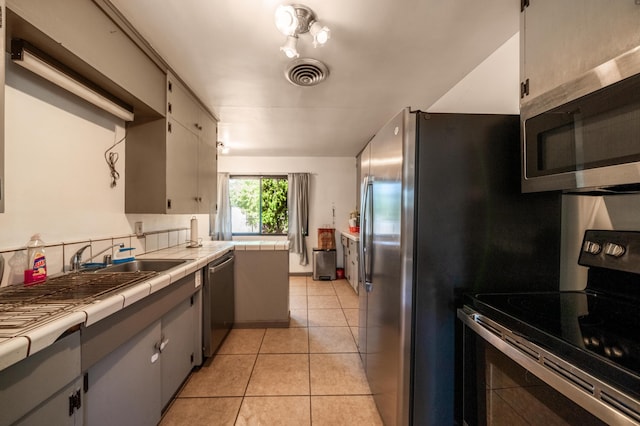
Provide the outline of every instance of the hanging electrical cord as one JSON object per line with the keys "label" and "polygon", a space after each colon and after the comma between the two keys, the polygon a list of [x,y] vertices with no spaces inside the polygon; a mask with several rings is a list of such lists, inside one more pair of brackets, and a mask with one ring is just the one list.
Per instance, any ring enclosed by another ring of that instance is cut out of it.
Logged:
{"label": "hanging electrical cord", "polygon": [[125,128],[125,135],[119,140],[106,150],[104,154],[105,160],[110,170],[111,180],[110,187],[113,188],[117,185],[117,181],[120,177],[119,173],[116,169],[116,164],[119,158],[119,154],[116,152],[111,152],[115,147],[126,139],[127,133]]}

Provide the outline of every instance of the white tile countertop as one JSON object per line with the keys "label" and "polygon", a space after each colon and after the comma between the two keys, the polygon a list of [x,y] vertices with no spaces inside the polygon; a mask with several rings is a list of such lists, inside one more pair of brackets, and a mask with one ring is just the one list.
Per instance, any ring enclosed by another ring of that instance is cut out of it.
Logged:
{"label": "white tile countertop", "polygon": [[341,234],[347,238],[352,240],[356,242],[359,242],[360,238],[360,234],[358,233],[351,233],[353,232],[343,230],[342,232],[341,230]]}
{"label": "white tile countertop", "polygon": [[252,250],[289,250],[289,240],[280,240],[276,241],[234,241],[235,250],[243,250],[247,251]]}
{"label": "white tile countertop", "polygon": [[[241,242],[219,241],[205,241],[200,248],[188,248],[184,246],[177,246],[138,256],[139,259],[183,259],[188,260],[185,264],[171,269],[165,273],[161,273],[149,279],[125,288],[121,291],[110,294],[104,298],[85,305],[76,306],[67,312],[33,327],[11,338],[0,338],[0,370],[6,368],[54,343],[63,333],[75,327],[83,326],[87,327],[174,283],[187,275],[195,272],[231,250],[288,250],[288,242],[271,242],[253,241]],[[201,285],[201,280],[196,279],[196,286]]]}

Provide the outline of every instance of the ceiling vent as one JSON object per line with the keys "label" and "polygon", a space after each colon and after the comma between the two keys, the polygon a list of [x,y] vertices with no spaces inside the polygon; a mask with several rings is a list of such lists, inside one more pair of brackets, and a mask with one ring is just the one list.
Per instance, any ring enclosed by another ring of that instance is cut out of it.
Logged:
{"label": "ceiling vent", "polygon": [[328,77],[329,73],[328,67],[323,63],[317,60],[308,58],[301,58],[291,62],[287,67],[285,71],[285,75],[288,81],[294,85],[304,87],[317,85]]}

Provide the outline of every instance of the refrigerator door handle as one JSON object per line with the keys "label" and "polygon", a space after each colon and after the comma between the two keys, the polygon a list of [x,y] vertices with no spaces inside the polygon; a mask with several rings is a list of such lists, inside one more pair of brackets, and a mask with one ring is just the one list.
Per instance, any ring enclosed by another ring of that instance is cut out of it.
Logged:
{"label": "refrigerator door handle", "polygon": [[361,254],[361,274],[366,292],[371,292],[373,286],[371,278],[372,272],[372,251],[373,217],[373,177],[366,177],[364,183],[365,190],[363,196],[363,200],[362,204],[363,208],[363,214]]}
{"label": "refrigerator door handle", "polygon": [[360,234],[361,238],[361,243],[359,246],[359,260],[360,258],[359,267],[359,279],[364,283],[366,282],[365,277],[365,258],[366,231],[367,219],[367,205],[366,207],[368,192],[368,175],[364,179],[362,187],[361,208],[362,209],[361,216],[361,230]]}

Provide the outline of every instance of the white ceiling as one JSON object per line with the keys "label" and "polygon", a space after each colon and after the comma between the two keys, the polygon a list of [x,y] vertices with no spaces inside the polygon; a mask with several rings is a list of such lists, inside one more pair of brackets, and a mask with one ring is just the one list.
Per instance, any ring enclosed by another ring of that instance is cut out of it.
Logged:
{"label": "white ceiling", "polygon": [[301,57],[317,58],[328,66],[330,74],[326,81],[314,87],[295,87],[284,78],[284,71],[289,61],[279,50],[285,39],[274,26],[274,12],[281,0],[110,0],[219,119],[219,140],[231,149],[230,155],[249,156],[354,156],[386,121],[404,107],[426,110],[460,80],[519,30],[519,2],[512,0],[307,0],[303,3],[312,9],[320,21],[331,28],[331,38],[325,47],[314,49],[309,34],[301,34],[298,46]]}

